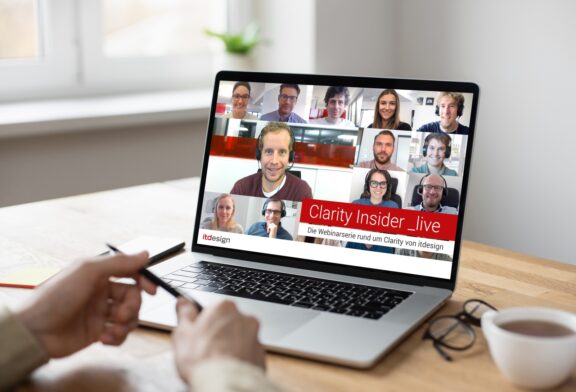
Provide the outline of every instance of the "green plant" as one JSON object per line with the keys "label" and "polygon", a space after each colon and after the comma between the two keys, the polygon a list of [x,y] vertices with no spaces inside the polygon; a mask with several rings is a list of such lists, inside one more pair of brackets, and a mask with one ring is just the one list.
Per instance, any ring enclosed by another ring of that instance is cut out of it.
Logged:
{"label": "green plant", "polygon": [[258,26],[254,23],[250,23],[243,31],[237,34],[219,33],[206,29],[205,32],[208,36],[219,38],[224,43],[226,51],[230,53],[247,55],[249,52],[261,42],[259,35],[260,31]]}

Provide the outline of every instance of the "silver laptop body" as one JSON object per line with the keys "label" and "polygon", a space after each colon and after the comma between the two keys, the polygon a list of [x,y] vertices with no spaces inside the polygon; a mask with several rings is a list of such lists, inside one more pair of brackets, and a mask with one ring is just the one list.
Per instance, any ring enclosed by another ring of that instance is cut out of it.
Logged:
{"label": "silver laptop body", "polygon": [[[390,350],[449,299],[455,287],[479,87],[472,83],[309,75],[234,72],[222,71],[216,77],[191,251],[149,268],[163,278],[197,262],[209,262],[311,278],[409,292],[410,296],[377,320],[185,288],[205,307],[226,298],[234,301],[244,313],[256,316],[261,322],[260,339],[268,350],[361,368],[369,367]],[[284,200],[282,224],[292,236],[292,241],[246,235],[248,228],[263,219],[265,197],[235,194],[237,222],[243,227],[243,234],[203,229],[211,219],[215,219],[214,201],[221,193],[230,193],[238,179],[256,172],[260,166],[249,147],[258,148],[260,131],[269,123],[260,118],[285,100],[283,85],[297,85],[300,90],[294,110],[306,123],[287,123],[292,129],[295,155],[291,156],[290,171],[301,170],[301,180],[311,184],[313,200]],[[369,168],[359,168],[361,162],[376,158],[376,137],[382,129],[369,127],[378,109],[378,96],[385,90],[396,90],[401,121],[410,125],[413,130],[394,130],[395,144],[393,160],[403,171],[389,171],[397,181],[395,192],[400,208],[391,210],[381,207],[366,207],[376,220],[361,221],[359,209],[357,221],[350,223],[337,214],[317,216],[318,209],[354,209]],[[456,194],[456,214],[417,211],[425,174],[417,172],[432,159],[433,138],[427,138],[434,123],[442,124],[448,101],[446,91],[457,103],[457,119],[464,127],[450,135],[451,153],[444,152],[444,164],[454,175],[445,175],[443,202]],[[175,300],[161,289],[155,297],[146,296],[140,314],[140,324],[168,330],[176,325]],[[349,97],[343,117],[355,124],[356,128],[326,125],[321,122],[329,100],[331,86],[346,87]],[[247,109],[255,120],[235,120],[229,113],[234,110],[234,87],[239,81],[250,83],[251,91]],[[377,237],[392,246],[393,253],[376,253],[373,247],[350,248],[344,238],[370,238],[360,243],[368,244]],[[405,227],[391,224],[393,215],[409,223]],[[319,232],[332,243],[313,243]],[[344,233],[355,233],[356,237],[338,237]],[[310,159],[310,151],[318,152]],[[359,237],[360,232],[370,237]]]}

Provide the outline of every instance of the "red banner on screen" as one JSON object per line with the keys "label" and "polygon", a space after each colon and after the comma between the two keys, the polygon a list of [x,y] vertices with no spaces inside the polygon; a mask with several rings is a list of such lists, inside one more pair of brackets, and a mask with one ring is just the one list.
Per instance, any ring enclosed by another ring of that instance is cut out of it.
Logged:
{"label": "red banner on screen", "polygon": [[455,241],[457,226],[457,215],[438,213],[423,212],[411,210],[380,207],[310,199],[303,200],[300,222],[309,224],[363,230],[367,231],[403,235],[450,241]]}

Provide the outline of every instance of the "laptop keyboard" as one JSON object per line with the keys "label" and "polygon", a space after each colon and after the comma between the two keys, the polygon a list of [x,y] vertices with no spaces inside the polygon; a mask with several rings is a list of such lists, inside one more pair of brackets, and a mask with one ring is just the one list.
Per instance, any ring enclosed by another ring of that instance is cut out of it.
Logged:
{"label": "laptop keyboard", "polygon": [[164,280],[175,287],[198,290],[304,308],[341,314],[351,316],[377,320],[411,295],[413,293],[408,292],[319,279],[242,267],[238,267],[203,261],[188,266],[162,277]]}

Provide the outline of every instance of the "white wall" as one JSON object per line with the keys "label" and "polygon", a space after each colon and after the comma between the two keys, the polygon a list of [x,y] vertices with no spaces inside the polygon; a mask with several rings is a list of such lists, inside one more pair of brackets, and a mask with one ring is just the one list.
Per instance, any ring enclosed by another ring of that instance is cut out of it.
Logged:
{"label": "white wall", "polygon": [[[576,186],[570,165],[576,143],[576,131],[570,120],[576,86],[576,29],[573,18],[576,13],[576,3],[569,0],[542,1],[536,0],[435,0],[368,0],[358,3],[341,0],[317,0],[317,72],[324,73],[363,74],[377,76],[471,81],[478,83],[481,90],[464,234],[464,238],[560,261],[576,263],[574,246],[576,211],[573,205],[576,198]],[[334,21],[345,21],[341,26],[339,43],[334,43],[333,29]],[[320,12],[330,7],[331,13]]]}
{"label": "white wall", "polygon": [[315,51],[314,29],[315,7],[315,0],[253,0],[257,20],[261,27],[262,36],[266,41],[264,45],[260,45],[257,49],[258,58],[255,69],[270,72],[310,73],[314,69]]}
{"label": "white wall", "polygon": [[147,183],[200,175],[203,155],[206,124],[203,121],[183,124],[161,124],[145,127],[87,131],[44,136],[0,139],[0,207],[10,205]]}

